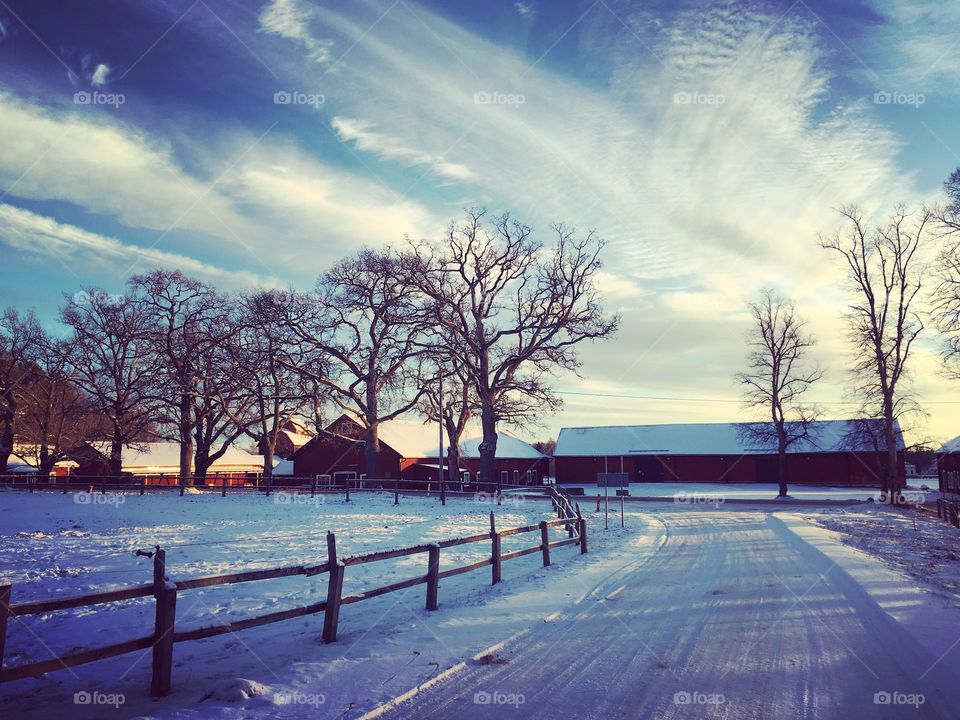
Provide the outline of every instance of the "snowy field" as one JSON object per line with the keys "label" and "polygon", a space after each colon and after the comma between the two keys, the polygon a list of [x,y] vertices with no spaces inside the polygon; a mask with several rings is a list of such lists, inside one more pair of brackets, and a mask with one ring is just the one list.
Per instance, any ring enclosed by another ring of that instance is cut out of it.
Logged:
{"label": "snowy field", "polygon": [[[320,638],[322,614],[174,646],[173,695],[157,703],[149,698],[150,652],[136,653],[11,684],[2,689],[4,705],[17,709],[16,717],[234,717],[243,712],[244,680],[253,678],[270,691],[256,700],[259,717],[353,716],[352,708],[370,708],[471,654],[526,627],[583,594],[583,585],[565,586],[563,577],[587,568],[585,579],[619,562],[617,552],[601,553],[604,546],[618,544],[614,535],[590,539],[597,553],[581,557],[575,546],[553,550],[554,566],[543,570],[538,553],[504,563],[502,585],[491,589],[489,567],[440,581],[440,611],[428,614],[423,608],[425,585],[342,608],[338,643],[324,646]],[[500,530],[555,518],[547,500],[507,498],[501,506],[467,498],[449,499],[445,509],[437,499],[404,495],[396,508],[391,493],[355,493],[347,504],[341,494],[321,498],[248,495],[105,495],[109,503],[85,496],[0,491],[0,570],[4,582],[14,582],[13,602],[61,597],[152,581],[152,561],[133,554],[158,544],[166,549],[168,570],[173,579],[323,561],[326,556],[326,531],[335,531],[340,556],[480,533],[489,529],[489,511],[494,510]],[[11,620],[6,651],[6,665],[20,664],[149,634],[153,621],[153,601],[148,599]],[[326,599],[326,575],[309,578],[301,576],[181,592],[178,597],[177,630],[229,621]],[[426,554],[347,568],[344,595],[425,573]],[[483,542],[443,550],[440,570],[489,557],[490,543]],[[81,691],[125,695],[121,708],[75,706],[72,696]],[[539,544],[538,532],[503,538],[503,552]],[[651,541],[638,533],[633,550]]]}
{"label": "snowy field", "polygon": [[[441,581],[439,611],[424,611],[424,585],[342,608],[338,642],[321,643],[322,614],[174,646],[173,693],[159,701],[149,698],[150,652],[136,653],[0,687],[3,718],[356,718],[375,710],[386,717],[489,718],[760,718],[959,717],[951,692],[960,680],[960,601],[956,593],[957,562],[941,549],[960,536],[946,524],[905,511],[862,505],[849,508],[667,503],[627,503],[625,530],[611,514],[611,531],[588,505],[590,553],[582,557],[574,546],[553,550],[554,566],[544,569],[537,554],[504,563],[504,583],[491,588],[489,567]],[[492,508],[502,529],[552,518],[548,501],[511,499],[499,507],[471,501],[404,496],[396,508],[391,494],[358,493],[348,505],[340,495],[315,504],[255,496],[127,496],[110,504],[76,503],[72,495],[0,492],[0,570],[18,602],[150,581],[151,561],[133,556],[135,548],[167,547],[168,569],[177,578],[324,560],[327,530],[336,531],[341,555],[484,532]],[[12,620],[6,654],[9,665],[144,635],[152,625],[152,600]],[[325,599],[326,576],[271,580],[180,593],[177,610],[178,629],[204,626]],[[424,573],[425,555],[348,568],[345,594]],[[489,543],[443,550],[442,569],[486,557]],[[504,538],[504,552],[538,543],[536,533]],[[124,702],[97,706],[74,704],[77,692]]]}

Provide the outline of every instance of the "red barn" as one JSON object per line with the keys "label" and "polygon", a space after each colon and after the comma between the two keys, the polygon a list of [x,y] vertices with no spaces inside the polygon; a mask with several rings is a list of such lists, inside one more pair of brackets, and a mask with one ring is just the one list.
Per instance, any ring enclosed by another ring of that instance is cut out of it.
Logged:
{"label": "red barn", "polygon": [[957,437],[944,445],[937,453],[937,461],[939,481],[939,486],[941,491],[960,495],[960,437]]}
{"label": "red barn", "polygon": [[[744,423],[686,424],[567,428],[561,430],[554,453],[557,484],[593,483],[601,472],[626,472],[631,482],[674,482],[777,483],[777,461],[776,446],[752,440]],[[792,483],[879,486],[886,458],[878,449],[879,421],[840,420],[815,422],[811,425],[809,437],[790,446],[787,457],[787,482]],[[898,475],[901,485],[905,484],[904,445],[898,426]]]}
{"label": "red barn", "polygon": [[[344,416],[297,450],[292,456],[294,477],[313,477],[328,475],[333,479],[358,479],[367,475],[363,435],[365,431],[359,424]],[[385,441],[381,440],[380,479],[394,479],[400,477],[401,455]],[[333,432],[333,427],[341,432]]]}

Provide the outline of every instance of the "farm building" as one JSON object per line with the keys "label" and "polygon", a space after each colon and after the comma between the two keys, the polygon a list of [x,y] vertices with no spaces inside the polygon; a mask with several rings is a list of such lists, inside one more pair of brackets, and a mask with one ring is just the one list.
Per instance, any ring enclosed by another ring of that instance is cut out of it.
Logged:
{"label": "farm building", "polygon": [[[381,475],[386,479],[400,478],[412,481],[437,481],[439,473],[439,431],[437,425],[405,420],[394,420],[381,425],[379,429],[382,457]],[[316,438],[294,454],[294,474],[303,478],[323,475],[358,478],[367,475],[363,450],[364,428],[350,417],[341,416]],[[498,440],[495,471],[501,484],[541,484],[548,471],[548,459],[527,443],[501,431]],[[457,478],[475,483],[479,469],[479,445],[482,437],[469,434],[460,444],[460,466]]]}
{"label": "farm building", "polygon": [[[149,484],[177,484],[179,480],[180,444],[175,442],[147,442],[122,450],[123,474],[146,479]],[[82,445],[65,453],[68,459],[57,465],[70,467],[70,474],[79,477],[105,477],[110,475],[109,458],[109,447],[106,443],[96,442]],[[240,482],[249,475],[259,475],[263,469],[263,456],[252,454],[231,445],[222,456],[213,462],[208,471],[208,478],[229,478]]]}
{"label": "farm building", "polygon": [[[293,454],[293,475],[297,477],[307,477],[311,478],[328,475],[333,479],[357,479],[367,476],[363,437],[364,429],[357,423],[351,420],[347,423],[341,418],[308,442]],[[401,456],[392,446],[381,437],[381,475],[383,479],[397,479],[401,473]]]}
{"label": "farm building", "polygon": [[[315,436],[303,424],[290,418],[281,425],[274,452],[274,456],[285,460],[291,459],[296,452],[310,441]],[[262,454],[265,450],[262,443],[259,449]]]}
{"label": "farm building", "polygon": [[[500,429],[498,437],[494,468],[495,476],[492,481],[501,485],[542,485],[549,472],[549,459],[529,444]],[[419,440],[406,443],[402,471],[403,478],[423,480],[437,480],[439,468],[438,460],[439,436],[431,442],[424,439],[424,425],[419,425]],[[467,482],[477,482],[480,468],[479,448],[483,436],[468,431],[459,444],[460,458],[459,478]],[[387,433],[396,433],[397,428],[388,428]],[[444,458],[445,475],[449,475],[446,469],[447,458]],[[436,431],[436,426],[431,426],[431,430]]]}
{"label": "farm building", "polygon": [[[750,438],[743,423],[688,424],[563,428],[558,437],[555,453],[556,479],[559,484],[595,482],[598,472],[625,472],[631,482],[679,482],[774,483],[778,480],[776,444],[756,442]],[[877,421],[838,420],[816,422],[811,425],[809,437],[790,446],[787,459],[787,482],[837,485],[878,485],[886,457],[877,451],[873,438],[879,429]],[[905,483],[903,440],[898,426],[898,475],[901,485]]]}
{"label": "farm building", "polygon": [[937,461],[940,491],[960,494],[960,437],[957,437],[944,445],[937,453]]}

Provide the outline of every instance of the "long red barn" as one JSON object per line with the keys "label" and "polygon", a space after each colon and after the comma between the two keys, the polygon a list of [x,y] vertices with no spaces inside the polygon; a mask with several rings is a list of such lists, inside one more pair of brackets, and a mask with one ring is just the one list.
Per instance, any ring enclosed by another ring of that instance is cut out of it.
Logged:
{"label": "long red barn", "polygon": [[[592,483],[602,472],[625,472],[631,482],[680,482],[777,483],[777,456],[775,444],[755,441],[744,423],[679,424],[562,428],[554,451],[557,484]],[[788,449],[787,478],[788,483],[879,486],[887,456],[878,450],[879,422],[872,420],[815,421],[811,426],[809,437],[794,444]],[[902,436],[898,425],[897,473],[901,485],[905,484],[904,447]]]}

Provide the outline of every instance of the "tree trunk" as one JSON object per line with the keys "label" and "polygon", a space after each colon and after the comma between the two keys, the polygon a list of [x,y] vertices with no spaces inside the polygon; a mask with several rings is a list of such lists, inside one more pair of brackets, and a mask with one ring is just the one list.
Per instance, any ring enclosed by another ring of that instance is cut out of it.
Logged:
{"label": "tree trunk", "polygon": [[787,460],[786,451],[787,447],[785,438],[781,436],[778,442],[778,474],[779,496],[786,497],[788,493],[786,470]]}
{"label": "tree trunk", "polygon": [[480,489],[501,489],[499,477],[495,477],[495,462],[497,442],[496,421],[492,398],[488,397],[481,397],[481,421],[483,438],[480,448],[480,482],[485,484]]}
{"label": "tree trunk", "polygon": [[38,475],[48,475],[52,472],[54,463],[53,458],[45,441],[40,447],[38,459]]}
{"label": "tree trunk", "polygon": [[194,482],[199,485],[205,485],[207,473],[210,466],[207,448],[198,446],[195,455],[194,470]]}
{"label": "tree trunk", "polygon": [[12,416],[8,418],[6,412],[2,422],[2,429],[0,429],[0,474],[7,473],[9,458],[12,453],[14,436],[13,429]]}
{"label": "tree trunk", "polygon": [[379,422],[370,422],[368,419],[368,427],[365,436],[364,454],[366,469],[366,475],[368,479],[381,479],[380,455]]}
{"label": "tree trunk", "polygon": [[885,425],[884,429],[886,457],[883,479],[889,496],[889,502],[894,505],[899,494],[898,479],[898,464],[896,435],[891,402],[885,404]]}
{"label": "tree trunk", "polygon": [[885,461],[881,476],[881,493],[891,503],[895,502],[897,472],[896,436],[894,427],[893,406],[893,400],[891,394],[887,394],[884,398],[883,408],[884,418],[884,439]]}
{"label": "tree trunk", "polygon": [[452,482],[460,482],[460,471],[459,462],[460,458],[459,447],[460,435],[454,422],[445,422],[448,446],[447,451],[447,457],[448,479]]}
{"label": "tree trunk", "polygon": [[193,472],[192,464],[194,448],[192,430],[192,404],[190,395],[182,392],[179,405],[179,436],[180,446],[179,469],[179,479],[181,485],[193,484],[192,476]]}
{"label": "tree trunk", "polygon": [[111,441],[110,456],[110,472],[113,477],[120,477],[122,473],[122,455],[123,441],[118,431],[115,431],[114,435]]}

